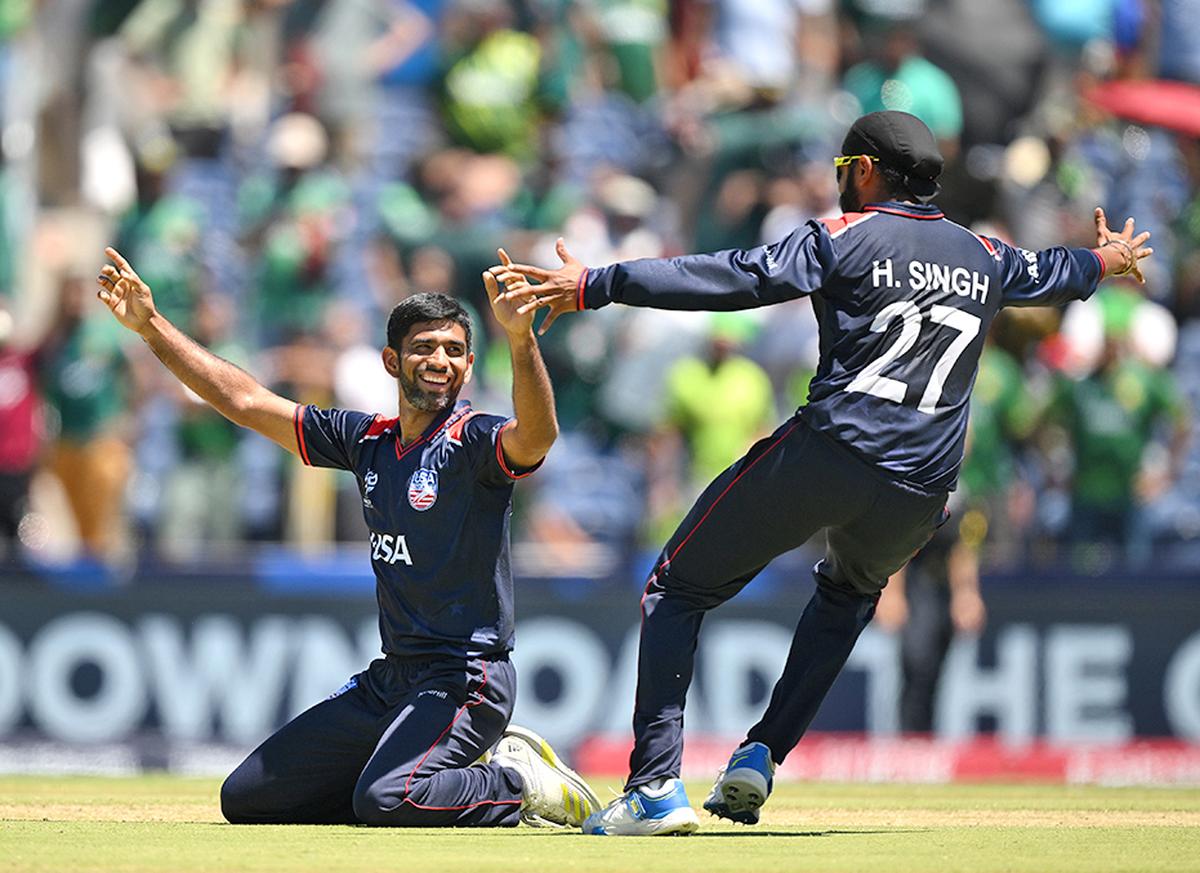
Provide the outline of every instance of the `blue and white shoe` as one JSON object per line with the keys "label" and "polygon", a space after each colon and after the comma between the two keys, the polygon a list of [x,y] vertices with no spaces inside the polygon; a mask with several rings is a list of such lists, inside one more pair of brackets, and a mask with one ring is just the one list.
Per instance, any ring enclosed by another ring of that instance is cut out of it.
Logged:
{"label": "blue and white shoe", "polygon": [[735,750],[726,766],[721,769],[712,790],[703,805],[704,809],[716,816],[749,825],[757,824],[760,819],[760,809],[770,794],[773,787],[773,775],[776,768],[766,745],[757,743],[750,743]]}
{"label": "blue and white shoe", "polygon": [[647,787],[633,790],[617,798],[605,808],[591,815],[584,821],[582,829],[585,834],[643,836],[691,834],[699,829],[699,819],[689,804],[682,779],[670,779],[657,790]]}

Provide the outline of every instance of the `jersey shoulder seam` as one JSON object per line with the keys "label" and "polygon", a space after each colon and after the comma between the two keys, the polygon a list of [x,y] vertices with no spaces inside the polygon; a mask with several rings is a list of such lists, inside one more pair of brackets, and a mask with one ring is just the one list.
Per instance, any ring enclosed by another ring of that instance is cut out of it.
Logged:
{"label": "jersey shoulder seam", "polygon": [[856,226],[874,217],[879,213],[874,212],[846,213],[836,218],[825,218],[819,219],[829,232],[831,239],[836,239],[852,227]]}

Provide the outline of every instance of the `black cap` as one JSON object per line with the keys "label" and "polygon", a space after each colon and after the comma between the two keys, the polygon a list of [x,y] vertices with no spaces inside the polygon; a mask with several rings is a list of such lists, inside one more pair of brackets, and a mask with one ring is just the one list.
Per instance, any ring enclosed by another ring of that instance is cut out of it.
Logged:
{"label": "black cap", "polygon": [[903,174],[910,192],[923,199],[932,198],[941,190],[937,180],[943,169],[944,161],[932,132],[919,118],[908,113],[888,110],[870,113],[857,119],[851,127],[842,144],[842,153],[848,155],[864,154],[878,157],[881,163]]}

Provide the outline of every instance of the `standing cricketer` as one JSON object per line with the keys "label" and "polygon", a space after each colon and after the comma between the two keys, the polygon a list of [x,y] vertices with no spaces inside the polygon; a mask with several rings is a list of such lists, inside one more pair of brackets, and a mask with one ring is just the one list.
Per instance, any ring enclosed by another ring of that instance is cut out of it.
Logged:
{"label": "standing cricketer", "polygon": [[785,667],[763,715],[720,773],[704,807],[718,816],[753,825],[772,788],[773,772],[799,741],[871,617],[883,587],[946,519],[945,505],[962,461],[970,394],[988,327],[1001,306],[1059,305],[1089,296],[1104,275],[1139,274],[1138,261],[1152,253],[1130,219],[1119,234],[1109,230],[1102,210],[1096,209],[1097,248],[1022,250],[954,224],[933,204],[943,163],[932,133],[918,118],[900,111],[865,114],[852,125],[834,162],[843,216],[809,222],[774,245],[661,260],[639,260],[588,270],[559,243],[560,269],[504,264],[494,269],[505,284],[533,278],[538,286],[514,284],[503,297],[522,303],[518,313],[549,305],[548,324],[561,314],[617,303],[677,310],[740,310],[812,295],[819,322],[821,356],[806,405],[771,436],[757,443],[708,487],[662,551],[645,588],[634,721],[635,744],[625,794],[584,822],[587,833],[648,835],[692,832],[699,826],[679,780],[684,708],[702,616],[736,594],[773,558],[826,531],[827,555],[815,566],[816,591],[799,621]]}
{"label": "standing cricketer", "polygon": [[441,294],[418,294],[399,303],[390,314],[381,363],[398,384],[396,417],[299,405],[269,391],[245,372],[191,341],[156,310],[151,290],[122,256],[110,247],[97,294],[123,326],[137,333],[175,377],[230,420],[270,438],[308,465],[344,469],[356,476],[370,537],[384,654],[328,699],[301,714],[262,743],[227,779],[221,789],[222,812],[233,823],[361,823],[389,826],[510,826],[522,821],[578,825],[600,803],[585,782],[561,763],[547,744],[529,730],[508,726],[515,698],[515,674],[508,656],[513,644],[513,590],[509,554],[512,483],[536,470],[558,434],[550,382],[532,331],[532,314],[519,311],[489,272],[483,276],[495,316],[507,334],[512,359],[514,419],[477,412],[456,398],[472,373],[472,324],[456,300]]}

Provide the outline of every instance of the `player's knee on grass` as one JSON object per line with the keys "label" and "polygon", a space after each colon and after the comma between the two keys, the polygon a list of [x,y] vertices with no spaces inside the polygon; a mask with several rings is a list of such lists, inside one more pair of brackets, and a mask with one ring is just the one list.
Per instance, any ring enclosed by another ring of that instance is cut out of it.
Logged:
{"label": "player's knee on grass", "polygon": [[256,792],[240,768],[229,775],[221,786],[220,795],[220,803],[222,814],[230,824],[245,824],[254,823],[257,819],[254,814],[255,807],[254,800]]}
{"label": "player's knee on grass", "polygon": [[364,824],[378,826],[420,826],[425,812],[414,804],[405,802],[409,795],[406,785],[398,789],[392,779],[364,779],[359,780],[354,790],[352,802],[356,818]]}

